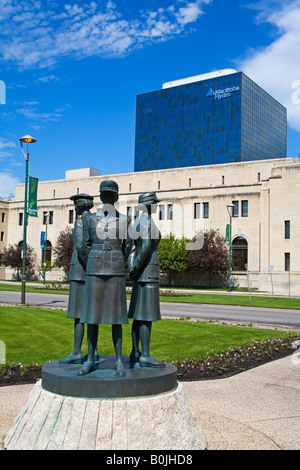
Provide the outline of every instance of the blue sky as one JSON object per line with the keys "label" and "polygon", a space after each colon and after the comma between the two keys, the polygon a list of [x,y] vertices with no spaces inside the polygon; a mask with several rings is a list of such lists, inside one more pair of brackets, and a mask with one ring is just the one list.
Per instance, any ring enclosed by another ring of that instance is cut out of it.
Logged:
{"label": "blue sky", "polygon": [[300,152],[300,64],[299,57],[300,35],[300,0],[114,0],[82,0],[63,2],[56,0],[0,0],[0,79],[6,83],[6,104],[0,104],[0,196],[5,197],[14,192],[16,183],[24,181],[25,163],[18,139],[28,133],[38,140],[30,148],[29,174],[43,180],[64,179],[66,169],[90,166],[101,170],[103,174],[114,174],[134,171],[135,111],[136,95],[162,88],[162,83],[225,68],[234,68],[245,73],[288,108],[288,156],[297,156]]}

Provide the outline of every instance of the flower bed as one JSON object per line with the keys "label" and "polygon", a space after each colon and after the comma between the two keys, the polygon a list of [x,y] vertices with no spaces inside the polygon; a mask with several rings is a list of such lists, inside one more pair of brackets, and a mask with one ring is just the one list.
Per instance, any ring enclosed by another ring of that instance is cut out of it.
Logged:
{"label": "flower bed", "polygon": [[36,287],[37,289],[52,290],[69,290],[69,284],[67,283],[63,283],[60,281],[56,282],[58,283],[41,284],[37,284]]}
{"label": "flower bed", "polygon": [[[284,336],[278,339],[274,338],[263,340],[261,342],[253,341],[249,344],[245,344],[235,348],[231,348],[218,354],[213,351],[207,352],[205,358],[200,360],[195,357],[191,359],[187,358],[183,360],[173,360],[172,364],[176,366],[178,371],[178,381],[184,381],[207,380],[228,377],[277,359],[285,357],[292,354],[300,345],[299,334],[292,336]],[[10,366],[0,366],[0,386],[34,383],[41,378],[42,372],[42,365],[36,364],[26,367],[21,364],[14,363]]]}
{"label": "flower bed", "polygon": [[178,379],[183,381],[204,380],[228,377],[274,360],[282,358],[292,354],[299,345],[299,333],[295,336],[284,336],[278,339],[274,338],[263,340],[260,342],[252,341],[250,345],[245,344],[235,348],[231,348],[218,354],[213,351],[206,353],[206,357],[200,361],[195,357],[191,359],[187,358],[182,361],[175,360],[171,362],[178,368]]}

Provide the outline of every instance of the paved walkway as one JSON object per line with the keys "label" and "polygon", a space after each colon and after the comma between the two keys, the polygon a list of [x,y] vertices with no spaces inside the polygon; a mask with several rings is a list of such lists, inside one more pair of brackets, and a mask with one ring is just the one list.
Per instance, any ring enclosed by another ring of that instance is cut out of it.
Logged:
{"label": "paved walkway", "polygon": [[[229,296],[234,295],[249,296],[248,290],[242,291],[233,289],[230,293],[226,290],[210,289],[201,288],[199,289],[195,288],[191,288],[187,289],[183,287],[181,288],[177,287],[175,288],[167,286],[159,286],[163,290],[175,290],[176,292],[202,294],[225,295]],[[266,297],[296,298],[300,298],[300,295],[296,295],[294,294],[290,296],[287,292],[286,294],[281,293],[261,292],[262,291],[251,290],[251,295],[255,296]],[[16,281],[0,280],[0,284],[9,285],[20,285],[23,283]],[[37,283],[35,283],[28,281],[25,285],[30,286],[37,287]],[[62,280],[60,284],[65,284]],[[51,290],[48,292],[51,293]]]}
{"label": "paved walkway", "polygon": [[[226,379],[196,382],[184,382],[184,387],[195,417],[207,440],[207,450],[300,450],[300,352],[292,356],[269,363]],[[12,424],[24,404],[33,385],[0,387],[0,447]]]}

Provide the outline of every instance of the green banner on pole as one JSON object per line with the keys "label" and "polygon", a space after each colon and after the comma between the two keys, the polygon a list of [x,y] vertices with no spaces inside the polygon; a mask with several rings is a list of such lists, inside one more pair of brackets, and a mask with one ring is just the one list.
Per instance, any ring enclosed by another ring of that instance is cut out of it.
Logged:
{"label": "green banner on pole", "polygon": [[30,216],[37,217],[37,197],[38,179],[33,177],[29,177],[29,188],[28,207],[28,215]]}
{"label": "green banner on pole", "polygon": [[231,239],[230,232],[230,226],[228,223],[226,226],[226,245],[229,246],[230,246],[230,241],[231,243],[230,237]]}

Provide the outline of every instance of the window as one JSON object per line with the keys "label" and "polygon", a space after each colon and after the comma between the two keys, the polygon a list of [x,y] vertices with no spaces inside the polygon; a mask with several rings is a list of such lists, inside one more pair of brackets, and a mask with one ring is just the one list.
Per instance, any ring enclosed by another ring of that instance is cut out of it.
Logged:
{"label": "window", "polygon": [[5,221],[5,213],[2,213],[2,215],[1,220],[3,224]]}
{"label": "window", "polygon": [[55,198],[56,191],[54,189],[53,192],[53,198]]}
{"label": "window", "polygon": [[285,271],[290,271],[290,253],[285,253]]}
{"label": "window", "polygon": [[77,188],[77,194],[79,194],[79,188]]}
{"label": "window", "polygon": [[131,192],[132,186],[130,182],[129,185],[129,192]]}
{"label": "window", "polygon": [[4,233],[5,232],[1,231],[1,241],[5,240],[4,239]]}
{"label": "window", "polygon": [[159,208],[159,220],[164,220],[165,218],[165,205],[160,205]]}
{"label": "window", "polygon": [[247,240],[243,237],[237,237],[233,240],[232,245],[232,269],[236,271],[245,271],[246,269],[245,265],[248,263],[248,244]]}
{"label": "window", "polygon": [[[52,245],[50,241],[48,239],[46,242],[46,262],[47,262],[51,263],[52,253]],[[44,263],[45,249],[42,249],[42,263]]]}
{"label": "window", "polygon": [[225,177],[223,174],[222,179],[222,185],[226,184],[225,183]]}
{"label": "window", "polygon": [[[48,224],[53,224],[53,211],[44,211],[43,214],[43,223],[45,226],[47,219],[48,218]],[[47,217],[46,218],[46,214],[49,214],[49,216]]]}
{"label": "window", "polygon": [[23,213],[19,213],[19,226],[22,226],[23,224]]}
{"label": "window", "polygon": [[69,210],[69,224],[72,224],[74,221],[74,210]]}
{"label": "window", "polygon": [[285,221],[285,239],[290,239],[290,221]]}
{"label": "window", "polygon": [[239,215],[239,201],[232,201],[233,205],[234,205],[233,212],[233,217],[238,217]]}
{"label": "window", "polygon": [[158,190],[160,190],[160,181],[158,181]]}
{"label": "window", "polygon": [[200,219],[200,205],[202,204],[198,203],[194,203],[194,219]]}
{"label": "window", "polygon": [[248,217],[248,200],[245,200],[241,202],[242,206],[242,213],[242,217]]}
{"label": "window", "polygon": [[189,180],[189,189],[192,185],[192,181],[190,177]]}
{"label": "window", "polygon": [[203,218],[209,218],[209,204],[210,203],[207,202],[203,203]]}
{"label": "window", "polygon": [[173,220],[173,204],[168,204],[167,209],[167,219],[169,220]]}
{"label": "window", "polygon": [[257,176],[258,176],[258,183],[261,182],[261,176],[260,171]]}

